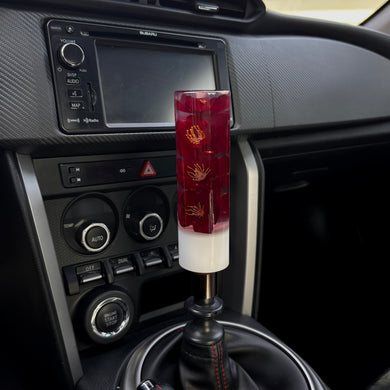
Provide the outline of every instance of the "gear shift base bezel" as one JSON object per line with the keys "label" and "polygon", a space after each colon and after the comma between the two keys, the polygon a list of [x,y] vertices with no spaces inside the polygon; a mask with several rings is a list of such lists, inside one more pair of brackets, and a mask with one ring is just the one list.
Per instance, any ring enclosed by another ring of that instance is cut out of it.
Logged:
{"label": "gear shift base bezel", "polygon": [[[185,322],[167,328],[152,335],[133,350],[127,360],[127,364],[123,373],[120,385],[122,390],[136,390],[139,383],[149,378],[147,377],[148,373],[146,368],[150,355],[153,355],[153,351],[160,343],[164,343],[171,337],[175,337],[182,338],[182,332],[186,324]],[[248,319],[249,325],[236,322],[224,321],[216,321],[226,329],[228,339],[230,339],[230,331],[241,331],[256,336],[266,344],[276,348],[283,355],[296,367],[297,373],[300,373],[307,384],[307,389],[314,390],[323,390],[327,389],[326,387],[309,365],[305,362],[293,351],[272,335],[261,329],[261,325]],[[230,347],[227,341],[228,352]],[[259,366],[262,363],[258,362]]]}

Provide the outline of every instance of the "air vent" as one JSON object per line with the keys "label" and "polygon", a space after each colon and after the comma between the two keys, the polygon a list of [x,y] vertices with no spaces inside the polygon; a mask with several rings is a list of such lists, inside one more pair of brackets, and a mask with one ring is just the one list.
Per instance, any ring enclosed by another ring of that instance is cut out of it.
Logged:
{"label": "air vent", "polygon": [[159,0],[160,6],[187,10],[203,14],[215,15],[239,18],[247,18],[251,16],[259,9],[263,2],[256,0]]}

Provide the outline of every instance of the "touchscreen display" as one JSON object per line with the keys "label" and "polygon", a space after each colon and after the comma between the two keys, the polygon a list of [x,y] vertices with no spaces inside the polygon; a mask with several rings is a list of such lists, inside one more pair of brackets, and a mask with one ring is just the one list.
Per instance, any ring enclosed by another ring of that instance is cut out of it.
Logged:
{"label": "touchscreen display", "polygon": [[174,126],[174,91],[181,90],[215,90],[216,86],[212,53],[187,50],[180,50],[173,48],[153,48],[118,46],[96,43],[99,64],[101,88],[103,96],[103,103],[107,126],[120,127],[128,127],[132,124],[140,124],[152,126]]}

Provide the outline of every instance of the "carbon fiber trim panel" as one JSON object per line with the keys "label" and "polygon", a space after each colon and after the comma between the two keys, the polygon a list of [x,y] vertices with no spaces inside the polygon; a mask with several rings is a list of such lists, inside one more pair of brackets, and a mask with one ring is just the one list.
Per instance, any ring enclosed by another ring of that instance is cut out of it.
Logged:
{"label": "carbon fiber trim panel", "polygon": [[9,10],[0,10],[0,50],[1,54],[0,69],[0,99],[1,103],[0,112],[1,117],[0,130],[2,142],[30,138],[41,139],[46,142],[55,135],[53,131],[53,124],[56,120],[53,91],[51,87],[49,65],[47,51],[40,23],[41,16],[34,14]]}
{"label": "carbon fiber trim panel", "polygon": [[[153,132],[146,133],[68,136],[58,130],[58,121],[55,106],[55,100],[46,42],[44,32],[44,24],[51,18],[66,17],[62,15],[56,15],[0,8],[0,52],[2,53],[0,61],[0,80],[2,87],[0,91],[0,146],[6,148],[12,148],[25,153],[47,153],[47,146],[64,145],[69,145],[72,150],[75,145],[74,152],[94,153],[103,149],[97,145],[104,145],[105,150],[114,150],[109,146],[116,145],[116,149],[129,151],[140,150],[140,146],[147,144],[149,149],[174,149],[174,132]],[[58,155],[66,153],[64,149],[52,149]],[[76,148],[80,144],[88,144],[88,149]],[[68,19],[76,20],[81,18],[68,17]],[[84,18],[81,20],[91,20],[91,18]]]}
{"label": "carbon fiber trim panel", "polygon": [[361,48],[348,44],[325,39],[298,37],[278,37],[274,38],[261,39],[261,43],[269,64],[275,111],[275,128],[286,127],[338,123],[370,119],[390,116],[390,108],[388,104],[390,97],[390,61],[382,56]]}
{"label": "carbon fiber trim panel", "polygon": [[[223,39],[227,42],[232,94],[236,131],[257,132],[269,131],[273,129],[347,122],[387,117],[390,113],[387,102],[390,96],[390,61],[370,51],[348,44],[325,39],[302,37],[266,37],[236,36],[211,33],[208,35]],[[80,135],[68,136],[59,131],[55,105],[52,81],[44,32],[44,24],[50,17],[134,26],[141,24],[120,20],[97,20],[90,17],[81,18],[68,15],[50,15],[42,13],[1,8],[0,17],[0,80],[2,87],[0,91],[0,147],[16,149],[20,152],[38,155],[55,155],[167,149],[174,149],[174,132],[150,132],[126,134]],[[175,32],[177,28],[158,27]],[[190,29],[182,33],[195,33]]]}
{"label": "carbon fiber trim panel", "polygon": [[267,60],[262,45],[262,39],[249,37],[243,38],[230,37],[227,41],[230,49],[229,63],[232,93],[235,118],[236,123],[242,128],[246,130],[256,130],[262,128],[270,128],[274,127],[274,117],[272,101],[272,91]]}

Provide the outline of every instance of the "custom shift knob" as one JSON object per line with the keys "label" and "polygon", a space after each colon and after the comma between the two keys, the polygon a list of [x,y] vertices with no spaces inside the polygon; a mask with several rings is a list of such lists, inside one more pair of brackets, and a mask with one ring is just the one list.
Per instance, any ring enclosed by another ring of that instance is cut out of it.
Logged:
{"label": "custom shift knob", "polygon": [[206,274],[221,271],[229,265],[229,185],[230,163],[230,91],[181,91],[175,93],[176,147],[177,152],[178,220],[179,260],[182,267],[190,271]]}

